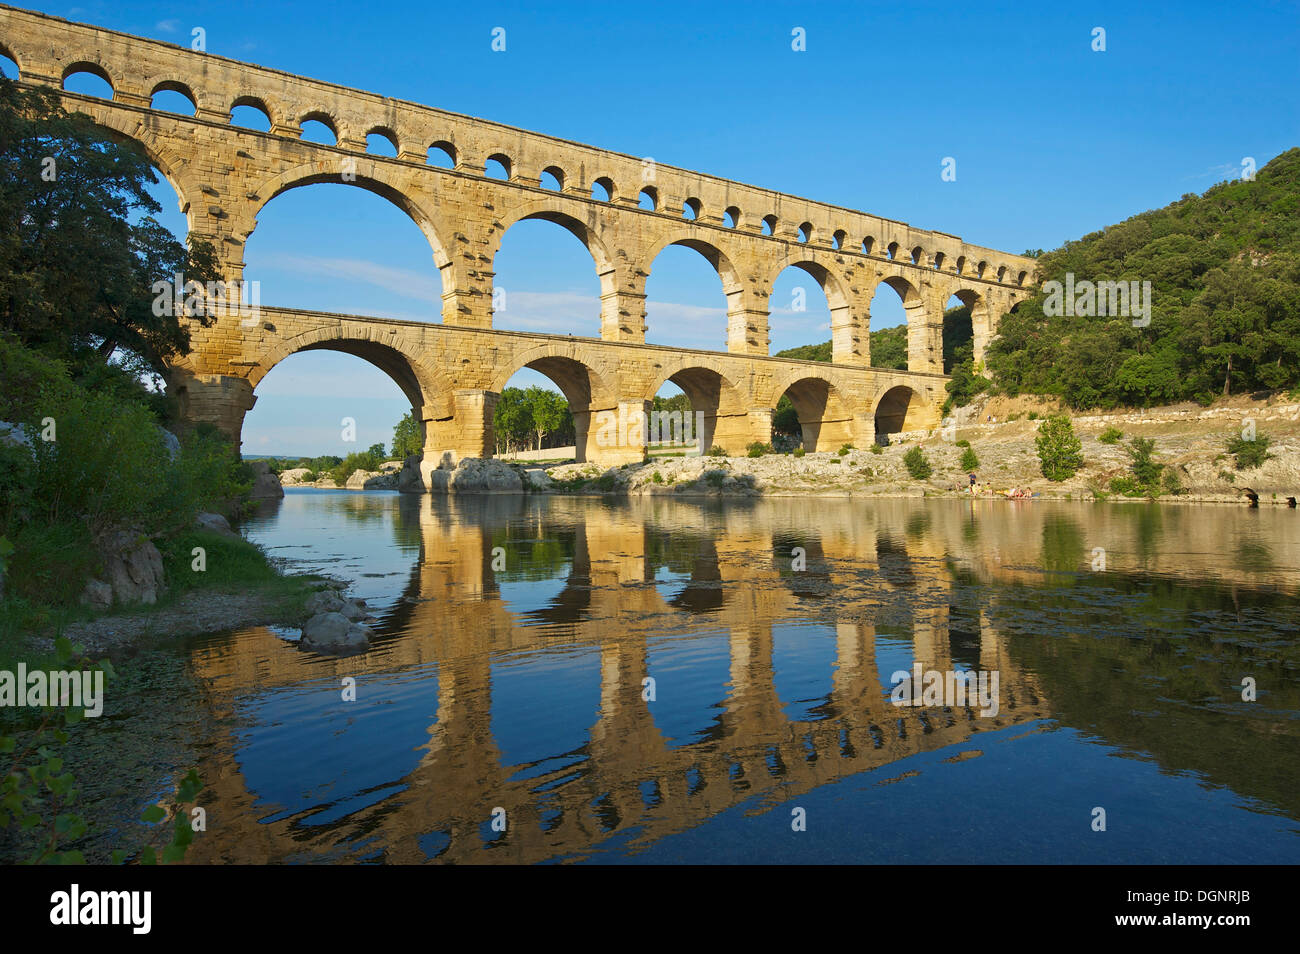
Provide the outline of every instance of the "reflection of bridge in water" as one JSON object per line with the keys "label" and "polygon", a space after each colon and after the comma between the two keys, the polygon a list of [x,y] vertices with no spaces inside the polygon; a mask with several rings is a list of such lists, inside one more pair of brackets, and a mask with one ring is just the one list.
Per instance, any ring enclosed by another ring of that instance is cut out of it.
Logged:
{"label": "reflection of bridge in water", "polygon": [[[743,802],[770,807],[834,780],[966,741],[976,732],[1044,718],[1050,714],[1038,682],[1009,659],[1005,640],[978,614],[977,650],[963,646],[962,665],[1000,672],[1000,711],[982,719],[975,708],[895,708],[886,697],[890,673],[878,671],[875,614],[883,606],[911,617],[913,659],[927,669],[952,670],[955,640],[949,618],[950,573],[936,537],[909,538],[867,520],[842,524],[814,537],[743,509],[712,512],[666,501],[602,509],[558,500],[546,512],[547,536],[572,539],[563,586],[542,610],[515,611],[501,596],[491,548],[506,545],[508,577],[533,505],[521,498],[466,501],[422,499],[402,503],[403,513],[417,514],[423,552],[406,597],[381,625],[381,641],[365,656],[334,660],[315,659],[261,630],[255,650],[214,646],[194,656],[199,676],[235,692],[309,683],[337,687],[340,679],[437,665],[437,708],[418,765],[399,781],[403,789],[330,825],[313,825],[311,809],[271,821],[238,772],[209,777],[210,835],[195,844],[194,861],[262,861],[331,853],[341,826],[380,845],[389,862],[425,861],[420,837],[440,831],[446,843],[439,860],[532,862],[583,854],[605,839],[624,832],[641,844],[687,829]],[[492,728],[493,668],[507,653],[546,653],[561,646],[598,646],[600,670],[599,714],[574,762],[539,773],[535,766],[505,764]],[[675,644],[721,633],[729,641],[729,681],[712,725],[691,742],[668,739],[655,722],[655,702],[643,702],[643,678],[654,676],[658,697],[672,695],[674,675],[651,666],[649,647],[670,636]],[[830,691],[804,711],[817,717],[791,720],[777,691],[773,627],[807,621],[835,627],[835,659]],[[681,579],[666,585],[655,579],[664,545],[683,555]],[[508,832],[498,837],[486,824],[497,806],[507,810]],[[807,570],[791,572],[791,549],[806,549]],[[231,742],[223,742],[224,762],[239,764]],[[799,515],[804,504],[791,501],[788,514]]]}

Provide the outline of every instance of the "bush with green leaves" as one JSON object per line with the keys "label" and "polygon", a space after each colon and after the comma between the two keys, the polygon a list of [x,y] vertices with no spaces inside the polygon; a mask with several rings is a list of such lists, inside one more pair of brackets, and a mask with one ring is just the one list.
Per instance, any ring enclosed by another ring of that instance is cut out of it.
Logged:
{"label": "bush with green leaves", "polygon": [[838,456],[843,457],[856,448],[850,443],[845,443],[840,448],[837,453]]}
{"label": "bush with green leaves", "polygon": [[799,446],[794,448],[792,452],[793,456],[797,458],[805,455],[806,451],[802,446]]}
{"label": "bush with green leaves", "polygon": [[913,479],[920,480],[928,478],[932,473],[932,466],[919,445],[913,447],[904,455],[903,460],[906,467]]}
{"label": "bush with green leaves", "polygon": [[714,457],[727,457],[727,451],[719,445],[713,445],[710,449],[707,456]]}
{"label": "bush with green leaves", "polygon": [[773,452],[771,445],[760,441],[755,441],[748,445],[747,452],[747,456],[751,458],[757,458]]}
{"label": "bush with green leaves", "polygon": [[1110,426],[1098,437],[1098,441],[1104,444],[1113,445],[1123,438],[1123,432],[1115,427]]}
{"label": "bush with green leaves", "polygon": [[871,447],[871,453],[879,455],[883,453],[883,449],[881,445],[877,443],[873,443]]}
{"label": "bush with green leaves", "polygon": [[1073,477],[1083,465],[1081,450],[1081,442],[1075,433],[1069,417],[1065,415],[1052,415],[1044,420],[1039,426],[1036,438],[1036,445],[1042,475],[1052,481],[1060,482]]}
{"label": "bush with green leaves", "polygon": [[1256,469],[1272,456],[1267,451],[1272,439],[1264,435],[1258,434],[1252,439],[1247,439],[1240,435],[1234,435],[1227,440],[1226,445],[1228,453],[1234,457],[1236,470]]}
{"label": "bush with green leaves", "polygon": [[978,468],[981,463],[973,450],[968,445],[961,456],[960,465],[963,470],[972,471]]}

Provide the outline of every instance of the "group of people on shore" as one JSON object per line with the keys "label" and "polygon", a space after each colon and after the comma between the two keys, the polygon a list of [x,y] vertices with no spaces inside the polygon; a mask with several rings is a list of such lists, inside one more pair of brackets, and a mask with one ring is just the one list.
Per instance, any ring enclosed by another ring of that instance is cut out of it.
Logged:
{"label": "group of people on shore", "polygon": [[969,473],[969,486],[967,492],[972,496],[985,496],[1000,495],[1012,499],[1020,499],[1032,497],[1033,493],[1026,488],[1013,487],[1006,490],[996,490],[988,483],[980,483],[976,474]]}

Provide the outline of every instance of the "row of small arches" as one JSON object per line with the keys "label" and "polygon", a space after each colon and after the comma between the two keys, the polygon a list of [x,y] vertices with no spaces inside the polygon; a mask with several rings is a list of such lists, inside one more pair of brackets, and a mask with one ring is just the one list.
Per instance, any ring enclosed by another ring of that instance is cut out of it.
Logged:
{"label": "row of small arches", "polygon": [[[942,251],[929,256],[921,245],[906,251],[896,240],[882,247],[873,236],[867,235],[853,248],[845,229],[833,231],[828,246],[835,250],[852,251],[893,261],[907,261],[918,267],[942,270],[947,258]],[[63,89],[113,99],[113,85],[107,73],[96,64],[77,63],[64,70]],[[198,111],[193,91],[180,81],[165,80],[157,83],[150,94],[150,108],[192,116]],[[272,129],[271,113],[264,101],[254,96],[239,96],[231,103],[230,120],[231,124],[264,132]],[[339,143],[339,128],[333,118],[321,110],[305,113],[299,123],[301,139],[331,147]],[[365,135],[367,153],[396,158],[400,149],[397,135],[390,127],[374,126]],[[988,261],[969,262],[965,256],[958,256],[953,264],[953,273],[984,279],[990,277],[1003,284],[1009,280],[1010,268],[1000,264],[991,275]],[[426,163],[439,168],[456,169],[460,161],[454,143],[439,141],[427,146]],[[516,175],[511,158],[502,152],[487,156],[482,175],[509,182]],[[559,166],[549,165],[540,171],[538,183],[545,190],[564,192],[567,176]],[[594,179],[589,197],[598,201],[613,203],[619,196],[612,178],[605,176]],[[647,184],[638,191],[637,207],[645,211],[662,212],[659,189]],[[721,212],[721,225],[737,230],[749,224],[739,207],[730,205]],[[684,199],[680,217],[691,222],[702,219],[706,208],[698,197]],[[804,221],[795,230],[795,240],[802,244],[816,244],[819,234],[811,222]],[[774,236],[781,222],[775,214],[767,214],[758,221],[758,234]],[[98,91],[81,78],[88,75],[104,84]],[[1023,285],[1029,274],[1021,270],[1014,277],[1015,285]]]}

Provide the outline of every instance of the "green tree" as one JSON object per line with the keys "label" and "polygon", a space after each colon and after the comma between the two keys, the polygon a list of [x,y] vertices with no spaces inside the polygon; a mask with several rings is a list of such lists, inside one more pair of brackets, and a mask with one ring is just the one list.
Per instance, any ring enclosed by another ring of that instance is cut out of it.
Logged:
{"label": "green tree", "polygon": [[1045,419],[1039,426],[1036,442],[1041,471],[1044,477],[1057,482],[1071,478],[1082,466],[1081,442],[1075,433],[1070,419],[1064,415],[1054,415]]}
{"label": "green tree", "polygon": [[967,447],[963,453],[960,462],[962,469],[968,471],[973,471],[980,466],[980,462],[973,449]]}
{"label": "green tree", "polygon": [[561,431],[569,414],[567,402],[562,396],[553,391],[536,386],[531,386],[525,391],[530,411],[531,427],[536,437],[537,449],[541,450],[545,436]]}
{"label": "green tree", "polygon": [[394,458],[403,460],[409,456],[421,454],[423,449],[422,430],[420,423],[416,421],[412,412],[408,411],[399,421],[394,430],[392,445],[392,453]]}
{"label": "green tree", "polygon": [[917,480],[922,480],[931,476],[932,467],[919,445],[911,447],[904,456],[904,463],[910,475]]}
{"label": "green tree", "polygon": [[[154,283],[172,280],[176,273],[205,285],[219,277],[212,245],[195,239],[183,246],[152,217],[162,209],[146,190],[158,180],[141,149],[116,141],[83,114],[66,114],[52,90],[22,87],[0,76],[0,260],[0,329],[49,354],[63,357],[76,366],[116,358],[135,371],[162,374],[165,360],[188,351],[188,331],[180,315],[156,314]],[[200,315],[197,320],[210,325],[212,318]]]}

